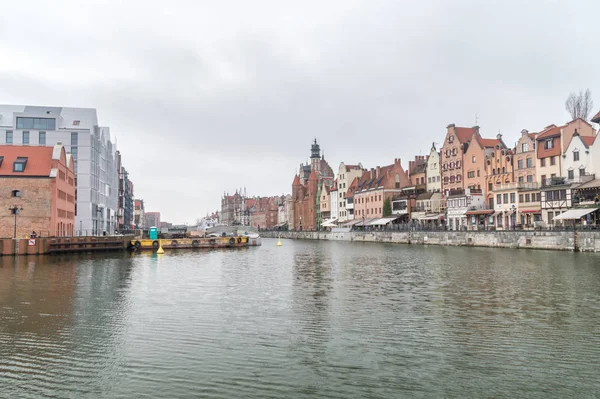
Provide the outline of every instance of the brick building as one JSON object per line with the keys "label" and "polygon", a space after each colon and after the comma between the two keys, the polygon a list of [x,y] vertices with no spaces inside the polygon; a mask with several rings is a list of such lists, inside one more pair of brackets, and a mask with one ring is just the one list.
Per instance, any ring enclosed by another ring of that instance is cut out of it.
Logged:
{"label": "brick building", "polygon": [[53,147],[0,145],[0,237],[13,237],[15,228],[15,211],[8,208],[17,209],[16,222],[16,237],[23,237],[30,234],[34,231],[40,236],[73,236],[75,229],[75,176],[72,156],[66,153],[63,144],[57,144]]}
{"label": "brick building", "polygon": [[323,182],[325,186],[332,187],[334,183],[335,177],[332,169],[324,158],[316,139],[311,147],[311,160],[310,165],[300,165],[299,174],[295,175],[292,185],[292,195],[289,212],[293,214],[289,218],[294,224],[290,227],[294,230],[315,230],[317,227],[317,214],[319,183]]}

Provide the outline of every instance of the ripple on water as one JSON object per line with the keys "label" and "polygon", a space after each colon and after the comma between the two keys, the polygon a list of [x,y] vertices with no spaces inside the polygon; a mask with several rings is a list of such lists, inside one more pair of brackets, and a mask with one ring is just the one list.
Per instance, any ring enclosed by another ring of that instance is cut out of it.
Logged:
{"label": "ripple on water", "polygon": [[35,274],[26,274],[21,267],[0,267],[0,397],[120,398],[139,397],[272,398],[423,397],[594,397],[600,390],[599,344],[600,274],[598,255],[584,254],[326,242],[286,241],[282,248],[267,239],[263,247],[247,250],[128,255],[36,258]]}

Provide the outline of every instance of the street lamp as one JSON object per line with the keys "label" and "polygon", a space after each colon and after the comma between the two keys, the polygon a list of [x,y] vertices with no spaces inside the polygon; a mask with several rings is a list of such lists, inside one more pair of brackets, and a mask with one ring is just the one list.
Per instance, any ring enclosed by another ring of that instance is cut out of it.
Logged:
{"label": "street lamp", "polygon": [[16,205],[12,206],[14,207],[9,208],[9,209],[12,213],[14,216],[14,233],[13,238],[16,238],[17,218],[17,215],[20,213],[18,212],[23,210],[23,207],[19,207]]}

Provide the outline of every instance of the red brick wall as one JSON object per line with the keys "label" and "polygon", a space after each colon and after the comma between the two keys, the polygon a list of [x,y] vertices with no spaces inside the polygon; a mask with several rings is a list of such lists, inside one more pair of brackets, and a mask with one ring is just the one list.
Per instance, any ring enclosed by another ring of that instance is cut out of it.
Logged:
{"label": "red brick wall", "polygon": [[[13,237],[14,217],[8,209],[15,205],[23,208],[17,217],[17,236],[22,238],[34,231],[39,235],[48,236],[53,230],[51,226],[52,204],[52,196],[53,192],[52,188],[53,180],[49,178],[0,178],[0,237]],[[21,198],[12,198],[12,190],[19,190],[21,194]]]}

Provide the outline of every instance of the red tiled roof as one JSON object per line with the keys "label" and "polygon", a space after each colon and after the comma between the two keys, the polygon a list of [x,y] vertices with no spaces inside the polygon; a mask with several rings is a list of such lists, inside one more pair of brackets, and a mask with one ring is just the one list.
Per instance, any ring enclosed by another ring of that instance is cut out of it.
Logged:
{"label": "red tiled roof", "polygon": [[459,141],[463,143],[470,141],[470,140],[475,132],[475,129],[471,128],[463,127],[455,127],[454,130]]}
{"label": "red tiled roof", "polygon": [[[0,157],[4,157],[0,167],[0,175],[7,176],[41,176],[48,177],[52,168],[52,157],[54,147],[36,146],[24,146],[0,145]],[[19,157],[26,157],[28,158],[24,172],[13,172],[13,162]]]}
{"label": "red tiled roof", "polygon": [[295,176],[292,184],[293,186],[300,185],[300,180],[298,175],[296,174]]}
{"label": "red tiled roof", "polygon": [[595,116],[591,118],[591,121],[596,123],[600,123],[600,110]]}
{"label": "red tiled roof", "polygon": [[359,177],[355,177],[352,182],[348,188],[346,193],[344,196],[344,198],[348,198],[353,196],[355,190],[359,180]]}
{"label": "red tiled roof", "polygon": [[318,177],[315,169],[313,169],[312,168],[311,173],[309,177],[309,180],[318,180]]}
{"label": "red tiled roof", "polygon": [[545,128],[545,129],[538,133],[536,140],[539,140],[551,137],[559,136],[560,135],[560,131],[563,126],[559,127],[555,125],[550,125]]}
{"label": "red tiled roof", "polygon": [[485,148],[492,148],[496,146],[497,145],[501,144],[500,140],[496,139],[494,139],[482,138],[481,136],[477,135],[477,139],[481,146]]}
{"label": "red tiled roof", "polygon": [[529,133],[528,135],[530,139],[534,140],[536,139],[537,133]]}
{"label": "red tiled roof", "polygon": [[579,136],[580,138],[586,146],[587,147],[591,146],[594,142],[597,136]]}

